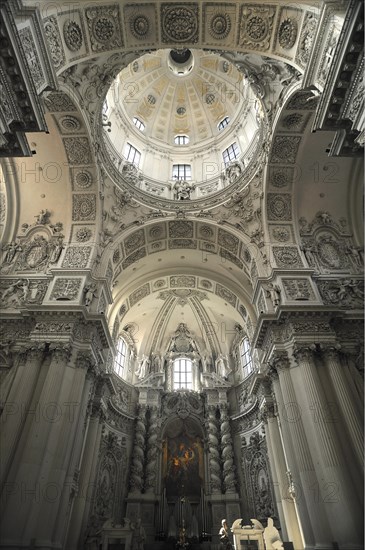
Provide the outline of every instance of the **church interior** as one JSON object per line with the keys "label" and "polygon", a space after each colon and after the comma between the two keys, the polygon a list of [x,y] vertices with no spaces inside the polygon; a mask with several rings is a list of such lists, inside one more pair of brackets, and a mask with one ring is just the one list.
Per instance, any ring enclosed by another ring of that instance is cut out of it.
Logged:
{"label": "church interior", "polygon": [[0,550],[167,550],[171,549],[322,550],[363,550],[363,288],[364,8],[361,0],[159,1],[67,0],[4,0],[0,7],[0,177],[1,223],[0,312],[1,512]]}

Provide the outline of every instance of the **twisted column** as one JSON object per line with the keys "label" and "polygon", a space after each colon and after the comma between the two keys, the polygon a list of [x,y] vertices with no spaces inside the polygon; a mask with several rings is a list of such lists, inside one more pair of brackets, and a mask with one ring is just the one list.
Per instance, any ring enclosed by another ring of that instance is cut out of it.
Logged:
{"label": "twisted column", "polygon": [[145,488],[147,493],[154,492],[155,488],[156,479],[157,463],[157,458],[158,450],[157,443],[159,428],[158,410],[155,406],[150,408],[150,413],[149,424],[147,434],[147,450],[146,457],[145,480]]}
{"label": "twisted column", "polygon": [[236,492],[236,481],[234,461],[234,456],[231,433],[231,429],[228,415],[227,406],[221,405],[220,408],[221,420],[221,424],[220,428],[221,432],[221,453],[223,468],[223,483],[226,493],[232,493]]}
{"label": "twisted column", "polygon": [[211,493],[221,493],[222,484],[221,473],[219,447],[218,430],[216,414],[216,407],[212,406],[208,406],[208,416],[206,422],[206,427],[208,435],[208,446],[210,479]]}
{"label": "twisted column", "polygon": [[133,455],[132,463],[131,467],[130,486],[132,493],[140,493],[143,487],[144,460],[146,429],[146,406],[140,404],[136,421]]}

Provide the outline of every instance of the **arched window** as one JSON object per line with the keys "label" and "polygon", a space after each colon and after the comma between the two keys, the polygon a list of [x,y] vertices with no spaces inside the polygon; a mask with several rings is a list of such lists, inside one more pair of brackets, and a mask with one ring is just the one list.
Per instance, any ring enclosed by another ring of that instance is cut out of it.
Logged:
{"label": "arched window", "polygon": [[190,180],[192,179],[191,172],[191,165],[181,164],[176,164],[178,165],[173,165],[173,169],[172,176],[173,179],[182,180]]}
{"label": "arched window", "polygon": [[193,390],[192,362],[189,358],[183,357],[175,359],[173,366],[173,389],[184,389]]}
{"label": "arched window", "polygon": [[117,351],[114,363],[114,370],[119,376],[124,378],[127,367],[128,357],[128,347],[125,341],[122,337],[119,337],[117,347]]}
{"label": "arched window", "polygon": [[126,160],[134,164],[138,167],[140,162],[141,154],[136,148],[129,143],[127,141],[127,143],[125,151],[125,156]]}
{"label": "arched window", "polygon": [[133,122],[138,129],[142,132],[145,130],[145,125],[139,118],[135,117],[133,118]]}
{"label": "arched window", "polygon": [[218,130],[220,131],[224,129],[228,125],[230,121],[229,116],[228,118],[227,116],[223,118],[218,125]]}
{"label": "arched window", "polygon": [[238,146],[236,142],[233,142],[228,148],[224,150],[222,154],[224,163],[226,165],[238,158],[240,153],[239,150]]}
{"label": "arched window", "polygon": [[176,137],[175,135],[174,141],[176,145],[187,145],[189,142],[189,137],[186,135],[177,135]]}
{"label": "arched window", "polygon": [[246,378],[253,370],[253,363],[251,355],[249,339],[246,337],[241,341],[240,348],[240,358],[243,374],[243,378]]}

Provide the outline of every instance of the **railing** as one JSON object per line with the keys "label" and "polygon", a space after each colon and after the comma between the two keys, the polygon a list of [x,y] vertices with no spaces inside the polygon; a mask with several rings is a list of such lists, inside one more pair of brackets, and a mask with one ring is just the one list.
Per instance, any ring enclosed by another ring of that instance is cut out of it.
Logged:
{"label": "railing", "polygon": [[[155,195],[156,199],[175,200],[174,192],[175,180],[170,180],[167,182],[161,182],[150,177],[141,170],[121,156],[111,141],[108,135],[104,132],[101,152],[104,157],[105,165],[108,168],[113,179],[117,182],[121,180],[126,183],[141,191],[145,197]],[[238,160],[242,167],[242,171],[235,181],[235,187],[241,189],[243,185],[247,184],[257,168],[260,157],[263,152],[263,123],[255,134],[248,148]],[[199,182],[188,180],[192,188],[190,196],[191,200],[205,199],[212,194],[224,191],[231,183],[224,177],[227,170],[222,170],[221,173],[208,180]],[[189,200],[183,200],[180,202],[186,204]]]}

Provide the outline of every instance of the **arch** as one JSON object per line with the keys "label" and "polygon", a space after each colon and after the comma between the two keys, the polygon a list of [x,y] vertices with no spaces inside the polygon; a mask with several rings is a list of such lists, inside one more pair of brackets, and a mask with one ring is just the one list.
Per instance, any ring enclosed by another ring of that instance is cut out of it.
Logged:
{"label": "arch", "polygon": [[[319,9],[309,2],[302,2],[298,5],[282,5],[274,2],[264,10],[259,11],[255,6],[242,6],[240,2],[234,0],[227,9],[217,12],[217,8],[213,5],[199,6],[198,3],[183,7],[177,3],[163,4],[152,3],[147,7],[141,2],[121,7],[116,3],[107,6],[97,3],[77,9],[49,6],[41,6],[40,13],[44,23],[48,25],[46,35],[51,41],[51,57],[59,56],[55,65],[58,74],[77,63],[94,58],[99,58],[116,51],[133,49],[138,52],[147,50],[181,45],[182,40],[186,48],[201,47],[225,52],[232,44],[233,37],[236,33],[238,38],[235,48],[239,52],[253,54],[262,54],[291,63],[298,68],[304,68],[307,59],[302,43],[306,27],[316,27]],[[175,27],[172,21],[177,7],[180,15],[192,24],[183,31]],[[250,18],[260,18],[260,25],[256,27],[250,24]],[[103,16],[109,24],[97,25],[98,20]],[[273,36],[278,32],[280,40],[273,40]],[[287,20],[291,18],[293,22],[290,27]]]}

